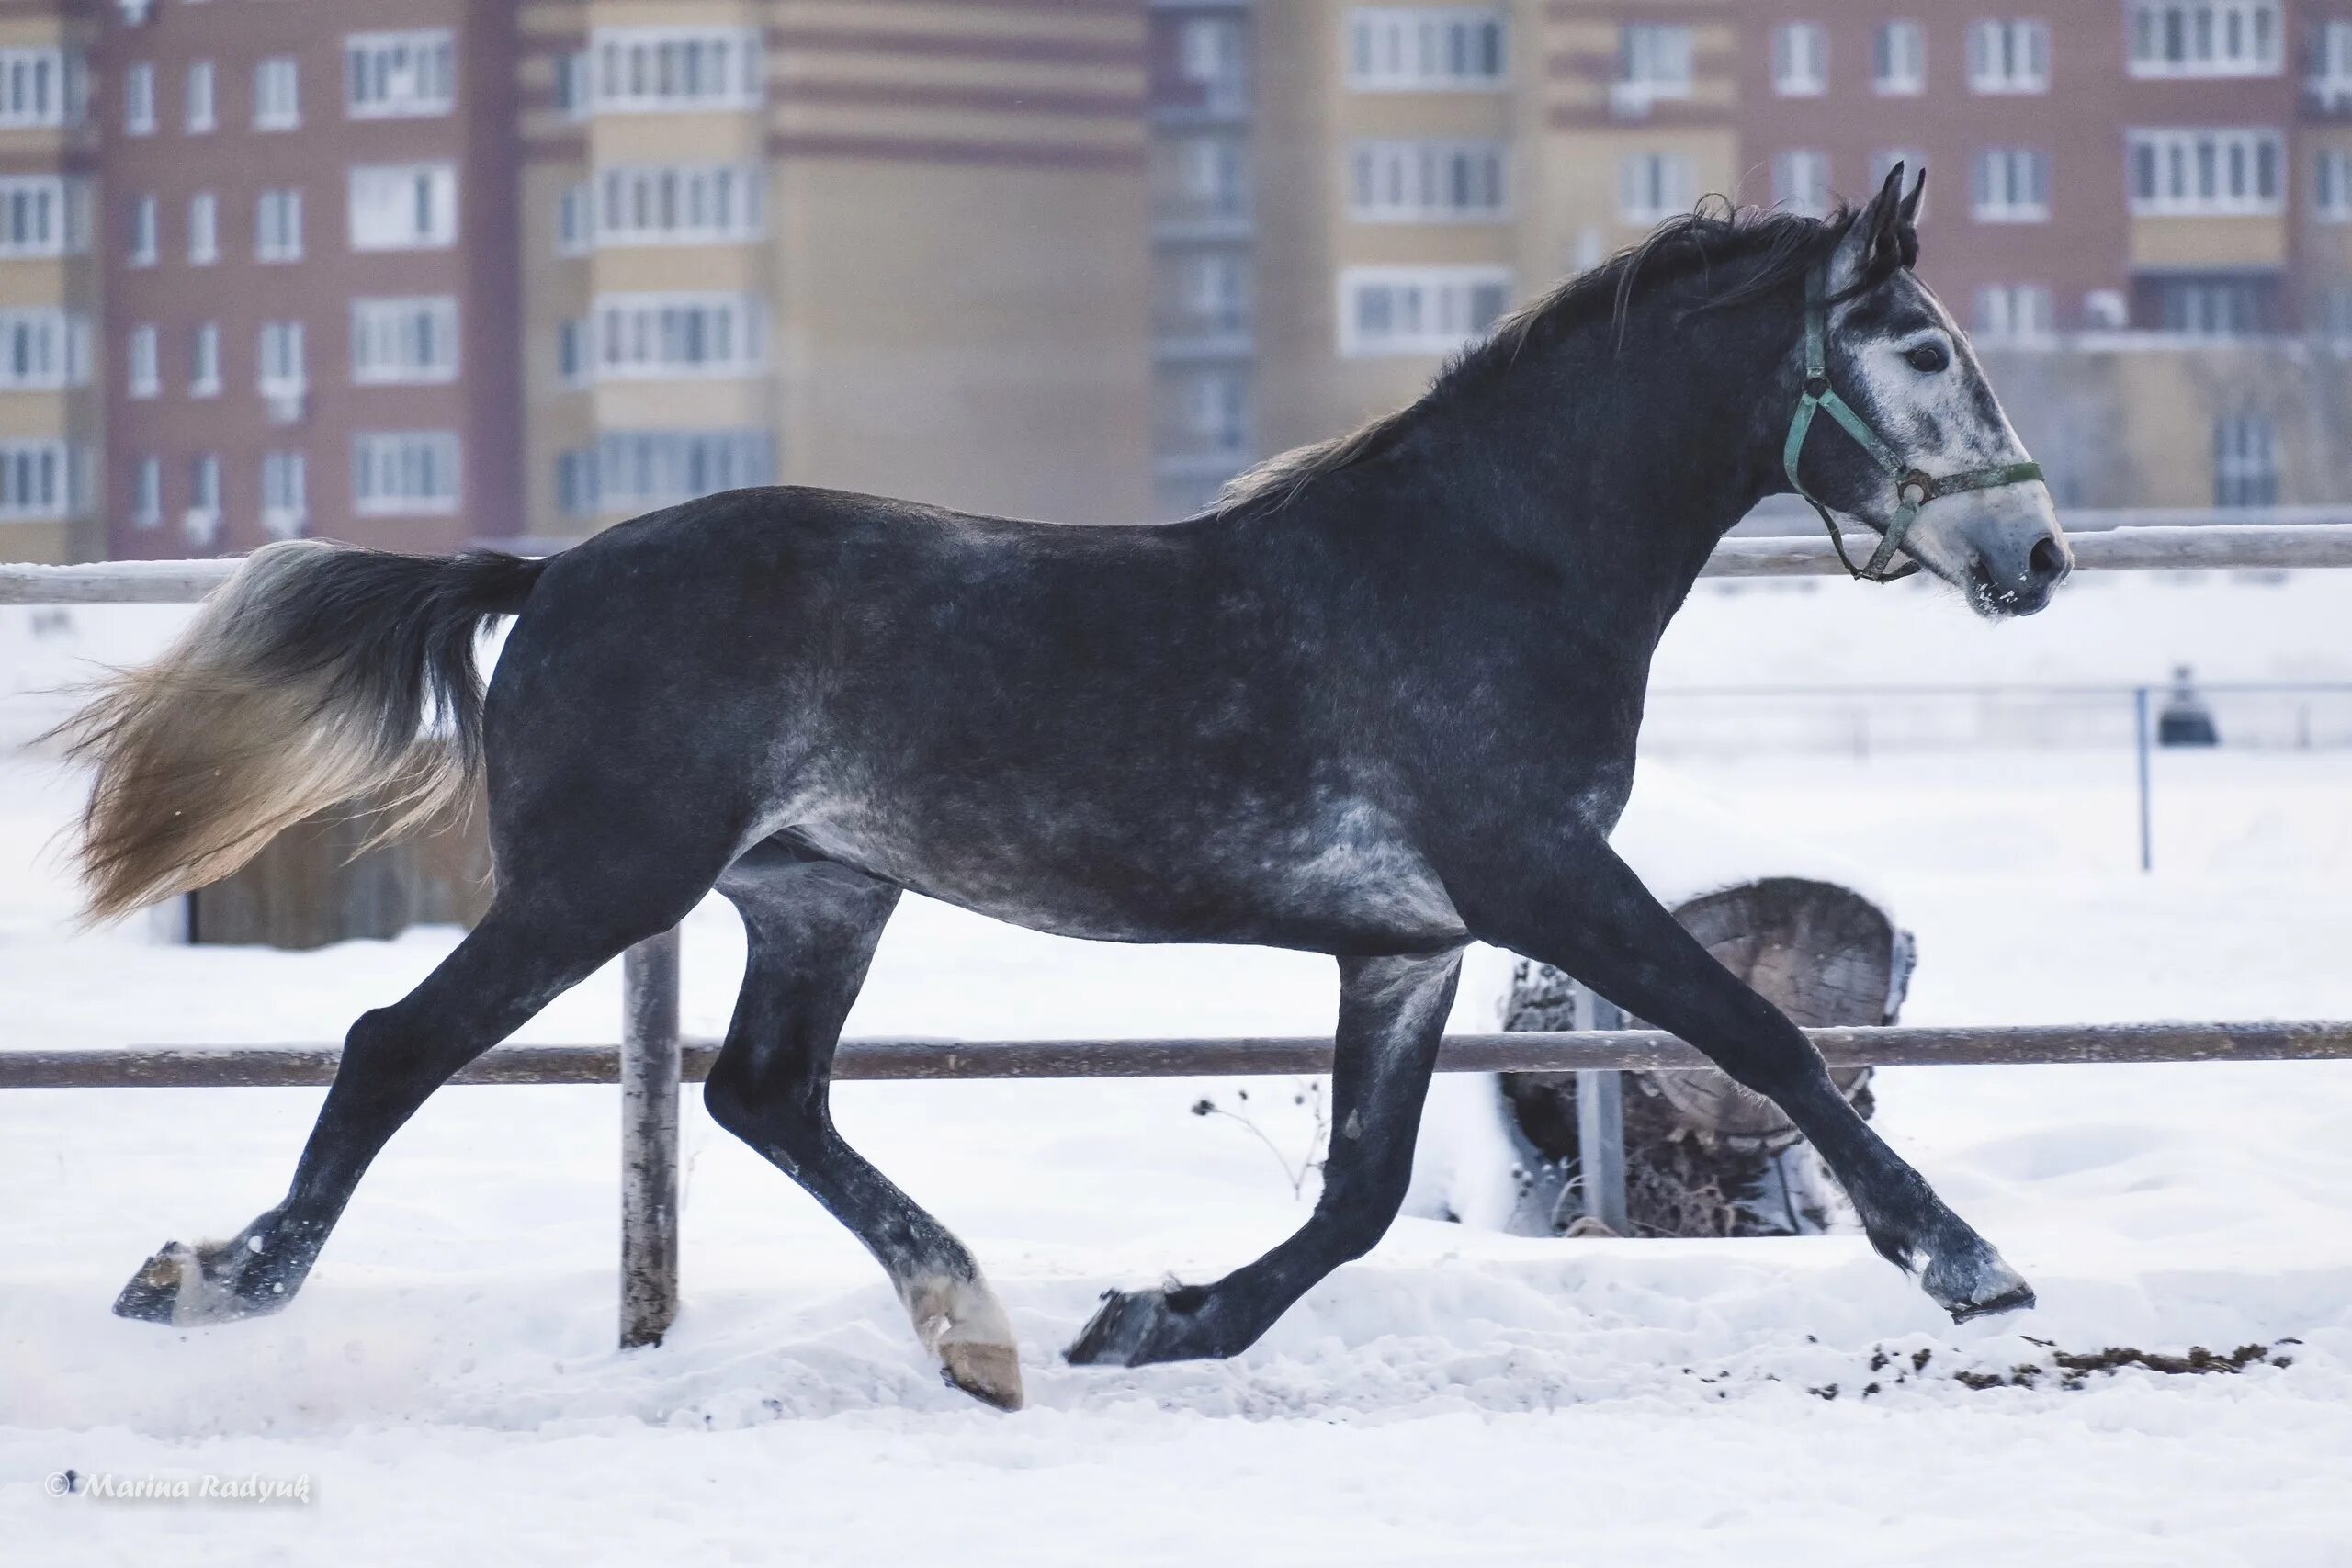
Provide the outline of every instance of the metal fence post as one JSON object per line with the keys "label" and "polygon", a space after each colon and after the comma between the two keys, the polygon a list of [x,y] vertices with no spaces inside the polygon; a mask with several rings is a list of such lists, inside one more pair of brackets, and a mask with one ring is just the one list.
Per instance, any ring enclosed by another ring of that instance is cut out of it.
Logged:
{"label": "metal fence post", "polygon": [[623,962],[624,1013],[618,1065],[622,1113],[620,1344],[624,1348],[660,1344],[674,1317],[678,1303],[679,1097],[681,1065],[680,932],[674,929],[628,949]]}
{"label": "metal fence post", "polygon": [[[1628,1234],[1626,1183],[1623,1110],[1623,1073],[1612,1069],[1577,1069],[1576,1081],[1579,1163],[1585,1195],[1584,1213],[1619,1235]],[[1577,1028],[1583,1030],[1611,1030],[1624,1028],[1624,1014],[1613,1005],[1579,985],[1575,1008]]]}
{"label": "metal fence post", "polygon": [[2140,867],[2143,874],[2152,870],[2152,816],[2150,689],[2142,685],[2134,693],[2140,860]]}

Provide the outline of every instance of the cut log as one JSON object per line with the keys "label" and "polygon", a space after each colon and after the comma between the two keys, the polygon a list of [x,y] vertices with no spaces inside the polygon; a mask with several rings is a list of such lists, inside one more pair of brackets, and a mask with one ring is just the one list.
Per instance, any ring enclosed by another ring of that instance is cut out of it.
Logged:
{"label": "cut log", "polygon": [[474,924],[487,908],[491,881],[484,814],[478,806],[460,821],[441,825],[411,838],[368,846],[380,818],[371,809],[342,807],[308,819],[280,833],[239,872],[191,894],[186,940],[198,943],[253,944],[303,950],[347,940],[389,939],[417,923]]}
{"label": "cut log", "polygon": [[[1630,1075],[1623,1099],[1628,1217],[1635,1234],[1678,1235],[1792,1234],[1823,1228],[1830,1189],[1781,1111],[1714,1069]],[[1675,916],[1717,959],[1803,1026],[1887,1024],[1896,1021],[1912,966],[1913,941],[1868,898],[1834,883],[1775,876],[1711,893],[1677,908]],[[1570,1174],[1579,1158],[1574,1073],[1501,1075],[1507,1109],[1534,1155]],[[1513,1030],[1573,1028],[1577,984],[1550,966],[1524,964],[1515,977],[1504,1028]],[[1833,1078],[1865,1117],[1871,1111],[1869,1067],[1838,1070]],[[1555,1201],[1551,1229],[1563,1230],[1582,1210]]]}

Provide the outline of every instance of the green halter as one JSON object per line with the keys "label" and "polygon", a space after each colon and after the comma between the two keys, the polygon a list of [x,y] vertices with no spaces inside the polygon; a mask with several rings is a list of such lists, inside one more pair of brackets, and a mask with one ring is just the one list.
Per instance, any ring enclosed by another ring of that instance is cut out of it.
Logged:
{"label": "green halter", "polygon": [[[1784,446],[1784,469],[1792,487],[1819,513],[1842,564],[1855,579],[1891,581],[1919,570],[1916,558],[1892,570],[1888,567],[1920,509],[1928,502],[1945,495],[2043,479],[2042,468],[2033,461],[2008,463],[1937,478],[1905,464],[1827,381],[1826,347],[1827,310],[1825,265],[1809,272],[1805,284],[1804,379]],[[1816,411],[1824,411],[1886,472],[1895,488],[1896,509],[1868,564],[1857,568],[1846,551],[1840,531],[1828,508],[1806,488],[1798,476],[1799,460]]]}

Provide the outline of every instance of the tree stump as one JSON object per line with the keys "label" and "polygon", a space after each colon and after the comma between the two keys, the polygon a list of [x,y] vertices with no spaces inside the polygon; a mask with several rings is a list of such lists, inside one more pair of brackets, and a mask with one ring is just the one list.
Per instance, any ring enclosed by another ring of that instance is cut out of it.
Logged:
{"label": "tree stump", "polygon": [[[1797,1235],[1825,1228],[1840,1198],[1779,1108],[1710,1069],[1629,1074],[1623,1099],[1628,1220],[1635,1235]],[[1676,918],[1722,963],[1803,1026],[1879,1025],[1895,1021],[1912,967],[1913,942],[1877,906],[1849,888],[1810,879],[1777,877],[1744,884],[1692,900],[1675,909]],[[1576,1074],[1567,1072],[1500,1075],[1507,1111],[1543,1168],[1529,1173],[1529,1197],[1548,1221],[1519,1228],[1564,1231],[1577,1218]],[[1504,1025],[1509,1031],[1572,1028],[1577,983],[1550,966],[1522,963],[1513,983]],[[1833,1079],[1864,1116],[1871,1114],[1870,1067],[1834,1071]]]}
{"label": "tree stump", "polygon": [[491,859],[480,802],[461,819],[402,840],[368,846],[380,815],[366,807],[341,807],[281,831],[244,868],[188,896],[186,941],[199,943],[265,945],[301,951],[352,939],[389,940],[416,923],[473,924],[488,907]]}

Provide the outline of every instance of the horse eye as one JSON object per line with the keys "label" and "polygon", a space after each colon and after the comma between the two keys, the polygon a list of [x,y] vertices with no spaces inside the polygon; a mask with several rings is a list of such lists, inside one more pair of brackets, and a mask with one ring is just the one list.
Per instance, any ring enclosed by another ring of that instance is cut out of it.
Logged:
{"label": "horse eye", "polygon": [[1946,369],[1950,363],[1946,351],[1939,344],[1926,344],[1908,351],[1904,357],[1913,369],[1923,374],[1934,374]]}

